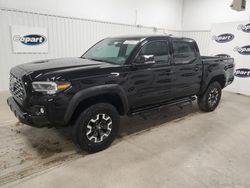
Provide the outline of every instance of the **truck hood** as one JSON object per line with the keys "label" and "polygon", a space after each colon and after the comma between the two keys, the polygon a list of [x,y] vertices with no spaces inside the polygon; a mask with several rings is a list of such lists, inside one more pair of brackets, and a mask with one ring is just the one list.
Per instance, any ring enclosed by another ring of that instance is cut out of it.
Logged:
{"label": "truck hood", "polygon": [[61,58],[59,59],[54,59],[38,61],[33,62],[29,63],[22,64],[18,66],[17,67],[21,69],[27,73],[38,72],[44,72],[49,71],[49,72],[62,70],[76,68],[84,68],[88,69],[90,68],[94,68],[98,67],[112,65],[107,63],[95,61],[81,58]]}
{"label": "truck hood", "polygon": [[112,64],[108,63],[85,59],[81,58],[62,58],[58,59],[54,59],[38,61],[19,65],[11,69],[11,72],[21,77],[25,75],[30,77],[33,80],[48,80],[46,79],[56,80],[62,78],[69,79],[79,77],[104,74],[109,71],[114,69],[114,67],[119,67],[119,65]]}

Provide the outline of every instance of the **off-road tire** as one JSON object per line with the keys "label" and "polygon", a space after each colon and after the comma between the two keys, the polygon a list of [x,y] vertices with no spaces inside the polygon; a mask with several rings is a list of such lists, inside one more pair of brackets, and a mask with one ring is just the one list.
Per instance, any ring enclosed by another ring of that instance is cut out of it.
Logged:
{"label": "off-road tire", "polygon": [[219,103],[221,98],[221,85],[217,82],[215,81],[210,84],[204,94],[200,96],[198,96],[198,105],[200,109],[201,110],[206,112],[210,112],[215,110]]}
{"label": "off-road tire", "polygon": [[[79,116],[73,126],[73,139],[76,145],[78,145],[81,149],[90,153],[98,152],[105,149],[110,146],[113,141],[116,137],[119,131],[120,117],[118,112],[114,106],[108,103],[97,103],[85,109]],[[104,126],[107,127],[106,132],[104,132]],[[104,133],[109,136],[103,137]],[[110,127],[110,122],[112,123]],[[103,139],[101,142],[101,137]],[[100,121],[104,121],[103,123]],[[92,132],[89,131],[92,130]]]}

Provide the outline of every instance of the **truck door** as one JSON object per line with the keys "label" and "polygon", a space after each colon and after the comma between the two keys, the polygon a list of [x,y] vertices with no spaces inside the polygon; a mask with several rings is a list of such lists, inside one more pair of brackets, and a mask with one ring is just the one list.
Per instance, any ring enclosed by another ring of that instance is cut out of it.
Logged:
{"label": "truck door", "polygon": [[154,56],[154,63],[135,65],[136,69],[130,73],[131,83],[132,81],[136,92],[135,102],[134,100],[133,105],[135,107],[152,104],[157,102],[169,100],[171,99],[171,81],[172,77],[171,62],[171,57],[169,52],[169,48],[168,41],[164,40],[155,40],[157,41],[152,41],[145,44],[141,49],[137,55],[138,56],[146,55],[147,56]]}
{"label": "truck door", "polygon": [[200,89],[202,76],[202,64],[197,45],[192,41],[194,40],[184,39],[173,39],[172,42],[172,53],[174,65],[173,66],[173,80],[172,85],[173,83],[172,90],[173,96],[176,98],[194,95],[197,94]]}

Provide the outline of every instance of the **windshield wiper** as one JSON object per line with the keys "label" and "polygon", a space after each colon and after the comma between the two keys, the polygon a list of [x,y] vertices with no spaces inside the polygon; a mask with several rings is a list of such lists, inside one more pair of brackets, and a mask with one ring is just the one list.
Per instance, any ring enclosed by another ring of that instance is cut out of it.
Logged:
{"label": "windshield wiper", "polygon": [[108,60],[103,60],[92,58],[87,58],[83,57],[86,59],[87,59],[100,62],[104,62],[114,64],[114,62],[106,61]]}
{"label": "windshield wiper", "polygon": [[91,58],[85,58],[87,59],[95,61],[104,62],[106,61],[104,61],[99,59]]}

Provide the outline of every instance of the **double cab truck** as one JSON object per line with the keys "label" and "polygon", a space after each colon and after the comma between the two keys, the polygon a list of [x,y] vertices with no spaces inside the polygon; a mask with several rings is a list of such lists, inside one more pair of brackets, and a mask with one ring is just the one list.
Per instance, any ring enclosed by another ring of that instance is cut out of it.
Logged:
{"label": "double cab truck", "polygon": [[12,95],[7,101],[10,108],[22,123],[36,127],[57,126],[72,126],[73,140],[80,148],[89,152],[96,152],[107,148],[118,135],[120,115],[136,115],[165,106],[186,103],[197,99],[200,110],[207,112],[215,110],[221,100],[221,90],[234,81],[234,59],[229,57],[215,56],[216,57],[201,56],[197,44],[193,39],[172,37],[167,35],[157,36],[127,36],[102,39],[80,57],[45,60],[18,65],[10,70],[10,91]]}

